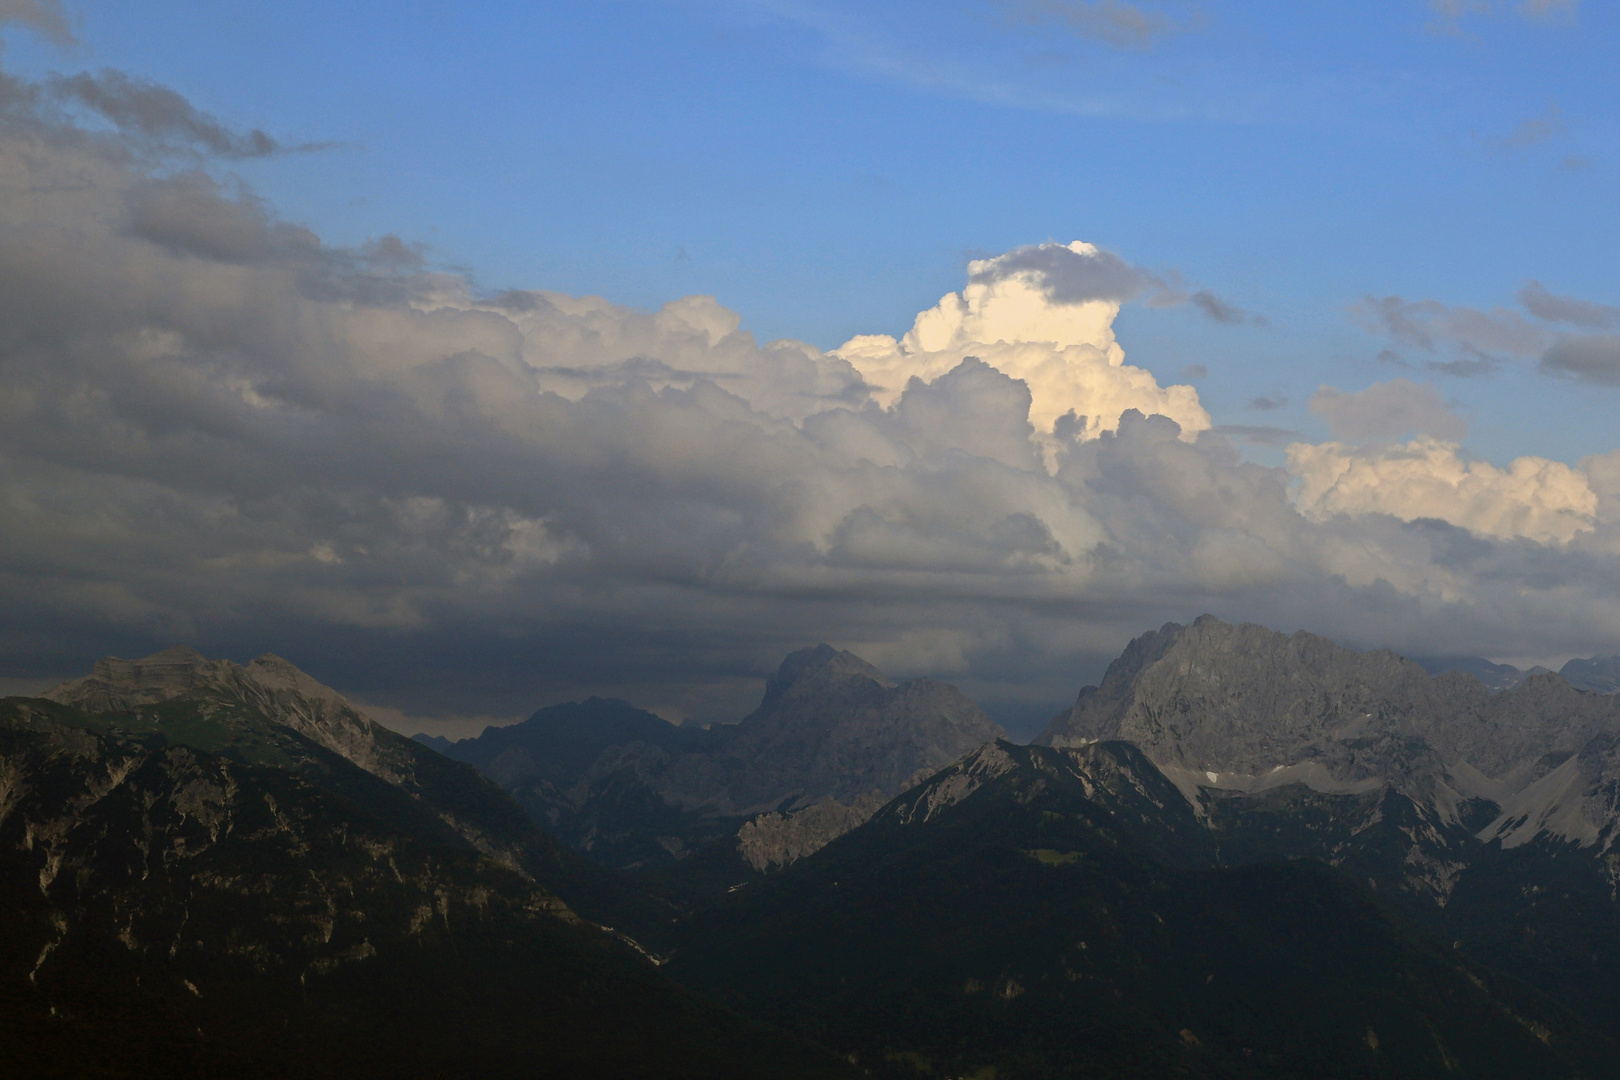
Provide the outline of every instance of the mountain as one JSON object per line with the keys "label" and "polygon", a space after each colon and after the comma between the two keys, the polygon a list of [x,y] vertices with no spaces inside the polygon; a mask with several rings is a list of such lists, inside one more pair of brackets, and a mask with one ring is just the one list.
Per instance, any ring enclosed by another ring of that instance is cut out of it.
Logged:
{"label": "mountain", "polygon": [[[1514,688],[1493,694],[1477,680],[1454,670],[1432,678],[1419,665],[1386,650],[1362,654],[1302,632],[1289,637],[1254,625],[1233,626],[1206,615],[1187,628],[1172,624],[1134,640],[1097,686],[1083,689],[1074,707],[1058,715],[1038,741],[1054,746],[1114,737],[1136,743],[1195,799],[1202,788],[1256,791],[1295,782],[1330,794],[1372,790],[1387,784],[1430,803],[1450,820],[1468,799],[1487,799],[1503,811],[1487,830],[1512,845],[1543,834],[1588,845],[1613,824],[1598,782],[1579,796],[1596,800],[1576,808],[1565,782],[1580,755],[1601,773],[1602,739],[1620,730],[1620,699],[1578,692],[1553,672],[1531,675]],[[1535,787],[1562,765],[1561,778]],[[1552,813],[1552,801],[1567,812]]]}
{"label": "mountain", "polygon": [[1349,871],[1476,956],[1538,985],[1598,1021],[1620,1026],[1620,870],[1620,697],[1583,693],[1548,671],[1497,693],[1455,669],[1432,678],[1420,665],[1387,651],[1357,653],[1308,634],[1282,635],[1254,625],[1232,626],[1207,615],[1189,626],[1170,625],[1134,640],[1096,687],[1083,688],[1074,706],[1057,716],[1039,741],[1052,746],[1085,746],[1097,740],[1128,739],[1176,784],[1209,831],[1226,866],[1279,858],[1316,858]]}
{"label": "mountain", "polygon": [[472,768],[453,761],[368,719],[338,694],[285,661],[268,653],[246,665],[210,659],[182,645],[139,660],[105,658],[96,662],[90,675],[47,690],[42,698],[84,711],[98,730],[159,739],[243,762],[289,770],[363,810],[395,823],[427,841],[477,851],[557,892],[567,893],[576,910],[590,919],[653,935],[667,920],[661,906],[544,834],[506,794]]}
{"label": "mountain", "polygon": [[1615,1044],[1566,1009],[1439,942],[1351,876],[1312,860],[1214,868],[1217,842],[1178,788],[1130,743],[1104,741],[1065,749],[990,743],[892,801],[865,824],[777,874],[746,882],[691,921],[667,969],[677,978],[767,1022],[795,1027],[879,1076],[1118,1077],[1615,1077]]}
{"label": "mountain", "polygon": [[789,655],[768,683],[760,706],[737,725],[702,729],[676,726],[620,701],[597,699],[542,709],[522,723],[454,743],[428,742],[449,756],[474,765],[512,794],[534,819],[569,844],[611,867],[649,867],[669,864],[706,845],[740,835],[741,854],[756,870],[793,861],[854,826],[905,787],[1003,732],[975,703],[949,684],[924,679],[897,684],[851,653],[821,645]]}
{"label": "mountain", "polygon": [[1560,670],[1560,675],[1574,688],[1605,694],[1620,692],[1620,655],[1569,660]]}
{"label": "mountain", "polygon": [[1493,691],[1508,689],[1519,684],[1529,675],[1549,670],[1538,666],[1526,671],[1511,665],[1495,663],[1484,658],[1475,656],[1422,656],[1414,655],[1407,657],[1433,675],[1438,675],[1455,670],[1471,675],[1478,680],[1488,689]]}
{"label": "mountain", "polygon": [[[304,684],[280,687],[279,706],[327,701],[281,733],[231,711],[230,693],[266,691],[257,673],[169,653],[143,671],[58,692],[112,710],[95,714],[43,699],[0,699],[0,902],[9,920],[0,948],[0,1057],[16,1075],[36,1077],[489,1077],[844,1076],[849,1070],[813,1047],[770,1034],[672,984],[631,945],[578,917],[558,895],[493,856],[360,788],[369,805],[344,798],[302,732],[316,730],[329,742],[351,716]],[[426,771],[414,773],[412,793],[425,806],[465,802],[465,791],[440,795]],[[384,739],[370,761],[410,762]],[[473,808],[451,818],[461,830],[478,818]],[[187,740],[224,742],[223,753],[204,750]]]}

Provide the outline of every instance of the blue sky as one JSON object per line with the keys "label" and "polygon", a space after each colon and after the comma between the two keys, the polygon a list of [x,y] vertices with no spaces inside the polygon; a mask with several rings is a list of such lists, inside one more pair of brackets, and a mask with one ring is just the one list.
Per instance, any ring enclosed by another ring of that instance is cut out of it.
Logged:
{"label": "blue sky", "polygon": [[[483,288],[548,288],[648,308],[685,293],[714,294],[760,338],[795,337],[831,349],[855,333],[896,332],[960,281],[966,259],[1044,240],[1090,240],[1138,264],[1173,271],[1269,319],[1268,328],[1216,326],[1191,311],[1126,310],[1119,329],[1129,357],[1169,381],[1191,363],[1208,368],[1199,390],[1220,422],[1324,431],[1304,405],[1320,383],[1355,390],[1402,373],[1432,381],[1472,419],[1468,449],[1499,464],[1527,452],[1569,461],[1610,448],[1616,393],[1536,376],[1521,357],[1485,379],[1424,374],[1428,352],[1396,348],[1418,373],[1376,359],[1389,342],[1359,326],[1346,309],[1369,294],[1480,308],[1509,307],[1526,280],[1593,302],[1620,302],[1615,56],[1620,16],[1609,4],[1456,4],[1457,15],[1416,0],[1350,5],[1167,3],[1140,6],[1143,25],[1110,32],[1106,7],[1056,3],[882,3],[612,0],[593,4],[73,3],[80,45],[68,52],[13,30],[9,63],[22,72],[120,67],[174,87],[207,111],[290,141],[339,142],[337,149],[234,166],[282,214],[339,243],[393,232],[470,271]],[[1255,397],[1289,406],[1255,411]]]}
{"label": "blue sky", "polygon": [[1536,664],[1620,651],[1620,100],[1620,10],[1588,0],[1394,0],[1356,5],[1166,0],[989,0],[860,4],[838,0],[604,0],[595,4],[0,1],[0,690],[80,673],[100,654],[138,655],[181,641],[242,660],[269,649],[401,719],[451,732],[589,693],[616,694],[675,718],[736,719],[788,650],[827,640],[898,674],[950,677],[1018,730],[1037,726],[1141,630],[1207,612],[1366,646]]}

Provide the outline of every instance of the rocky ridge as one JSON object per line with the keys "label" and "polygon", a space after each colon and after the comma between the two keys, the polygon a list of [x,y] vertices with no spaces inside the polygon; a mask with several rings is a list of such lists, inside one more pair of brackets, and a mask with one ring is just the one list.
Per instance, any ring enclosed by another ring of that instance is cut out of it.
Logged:
{"label": "rocky ridge", "polygon": [[1419,665],[1387,650],[1360,654],[1304,632],[1288,636],[1253,625],[1231,625],[1206,615],[1188,627],[1170,625],[1134,640],[1097,686],[1083,689],[1074,707],[1059,714],[1038,741],[1052,746],[1081,745],[1100,739],[1124,739],[1141,747],[1201,807],[1206,791],[1258,792],[1295,783],[1325,794],[1355,795],[1390,789],[1406,796],[1449,826],[1489,802],[1499,811],[1475,829],[1477,837],[1515,847],[1539,836],[1607,850],[1620,827],[1610,786],[1620,775],[1611,743],[1620,730],[1620,698],[1581,692],[1550,671],[1531,675],[1509,689],[1493,693],[1477,680],[1453,669],[1433,678]]}

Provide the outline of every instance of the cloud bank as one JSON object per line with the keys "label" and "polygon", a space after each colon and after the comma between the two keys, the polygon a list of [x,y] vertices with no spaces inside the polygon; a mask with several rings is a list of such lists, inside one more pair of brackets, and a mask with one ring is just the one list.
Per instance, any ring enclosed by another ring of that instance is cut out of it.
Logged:
{"label": "cloud bank", "polygon": [[[1042,245],[971,263],[965,287],[921,314],[904,337],[862,336],[828,353],[795,341],[759,342],[714,298],[687,296],[651,312],[539,290],[484,296],[392,236],[357,248],[332,247],[194,159],[234,155],[233,142],[155,139],[139,125],[88,130],[63,113],[41,87],[16,84],[0,105],[0,675],[11,680],[70,674],[104,651],[133,655],[179,640],[244,658],[270,648],[361,698],[416,712],[511,715],[585,692],[615,693],[674,715],[735,719],[757,698],[759,679],[788,649],[827,639],[895,672],[953,677],[1014,722],[1023,708],[1037,722],[1142,628],[1204,612],[1314,630],[1353,643],[1513,657],[1620,650],[1620,455],[1569,465],[1526,458],[1503,469],[1465,459],[1442,403],[1410,385],[1321,398],[1339,441],[1290,448],[1291,471],[1244,462],[1189,386],[1161,386],[1149,371],[1127,365],[1112,326],[1121,304],[1165,295],[1165,281],[1087,244]],[[1416,402],[1397,425],[1378,416],[1395,397]]]}

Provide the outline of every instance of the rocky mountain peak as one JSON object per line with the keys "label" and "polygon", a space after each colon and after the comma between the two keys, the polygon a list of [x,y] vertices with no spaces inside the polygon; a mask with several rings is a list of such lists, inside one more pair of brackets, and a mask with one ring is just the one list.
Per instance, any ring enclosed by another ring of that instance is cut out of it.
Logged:
{"label": "rocky mountain peak", "polygon": [[764,702],[768,703],[790,693],[813,693],[839,683],[875,683],[878,687],[891,688],[897,685],[875,667],[851,652],[835,649],[824,643],[790,653],[783,661],[776,675],[767,680]]}
{"label": "rocky mountain peak", "polygon": [[321,683],[285,659],[270,653],[266,653],[252,661],[244,668],[239,669],[245,678],[267,689],[288,691],[299,694],[308,699],[348,705],[339,693]]}
{"label": "rocky mountain peak", "polygon": [[892,795],[907,786],[918,771],[937,769],[969,750],[1005,733],[977,705],[952,685],[921,679],[898,685],[855,654],[821,645],[791,654],[769,684],[759,707],[742,721],[727,752],[744,766],[731,790],[741,806],[768,804],[794,793],[800,807],[828,794],[846,804],[873,791]]}
{"label": "rocky mountain peak", "polygon": [[1098,687],[1081,691],[1075,706],[1056,717],[1038,741],[1052,745],[1073,745],[1101,739],[1124,739],[1138,744],[1158,764],[1202,771],[1255,773],[1328,755],[1347,741],[1388,733],[1415,734],[1415,716],[1431,714],[1439,696],[1455,697],[1464,708],[1476,708],[1490,693],[1469,676],[1448,676],[1443,689],[1419,666],[1387,650],[1359,653],[1305,632],[1287,635],[1253,624],[1229,624],[1207,614],[1186,628],[1171,623],[1132,642]]}
{"label": "rocky mountain peak", "polygon": [[1375,797],[1379,791],[1398,791],[1435,822],[1455,826],[1472,799],[1500,806],[1503,816],[1478,836],[1523,842],[1543,834],[1586,845],[1620,831],[1610,787],[1620,775],[1620,757],[1597,744],[1620,730],[1620,699],[1576,690],[1560,675],[1546,670],[1524,673],[1518,684],[1496,691],[1453,665],[1433,677],[1423,666],[1386,649],[1361,653],[1308,633],[1285,634],[1205,616],[1186,627],[1171,624],[1134,640],[1099,685],[1081,690],[1075,705],[1057,716],[1038,742],[1068,748],[1116,738],[1138,745],[1198,808],[1211,791],[1258,793],[1297,786],[1324,794]]}
{"label": "rocky mountain peak", "polygon": [[44,698],[95,712],[129,710],[141,705],[165,701],[225,678],[235,666],[228,661],[213,661],[186,645],[175,645],[144,658],[133,660],[106,656],[95,662],[90,675],[63,683],[41,694]]}
{"label": "rocky mountain peak", "polygon": [[168,701],[200,690],[214,690],[237,695],[247,690],[296,694],[308,700],[349,708],[342,696],[281,657],[267,652],[243,667],[229,660],[213,660],[189,646],[175,645],[137,661],[108,656],[96,661],[89,676],[64,682],[40,695],[44,698],[92,711],[121,711]]}

